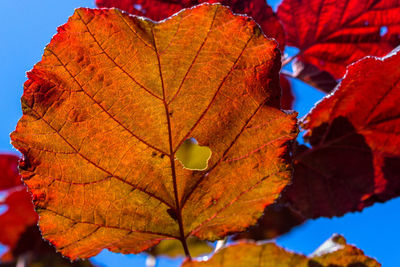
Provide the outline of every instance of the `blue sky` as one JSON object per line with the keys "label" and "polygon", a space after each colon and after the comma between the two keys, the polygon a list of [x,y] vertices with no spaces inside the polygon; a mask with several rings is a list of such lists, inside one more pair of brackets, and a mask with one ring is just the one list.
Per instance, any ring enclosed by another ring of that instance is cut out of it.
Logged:
{"label": "blue sky", "polygon": [[[0,133],[0,152],[16,152],[10,144],[9,133],[13,131],[21,113],[19,98],[22,94],[22,86],[26,78],[25,72],[30,70],[36,62],[40,61],[44,47],[55,33],[57,26],[65,23],[76,7],[94,7],[94,0],[66,0],[62,1],[46,0],[20,0],[18,1],[2,1],[2,14],[0,18]],[[351,213],[340,218],[311,220],[303,226],[276,240],[279,244],[291,250],[307,254],[316,249],[320,244],[334,233],[343,234],[349,242],[364,250],[366,254],[375,257],[385,266],[400,266],[400,258],[396,255],[400,233],[398,226],[400,219],[400,199],[395,199],[382,204],[376,204],[360,213]],[[322,98],[323,94],[308,86],[298,81],[291,81],[297,98],[295,107],[301,117],[306,114],[316,101]],[[146,255],[121,255],[105,251],[92,259],[101,266],[145,266]],[[158,264],[158,266],[178,266],[180,261],[163,259]],[[280,1],[271,1],[273,7]]]}

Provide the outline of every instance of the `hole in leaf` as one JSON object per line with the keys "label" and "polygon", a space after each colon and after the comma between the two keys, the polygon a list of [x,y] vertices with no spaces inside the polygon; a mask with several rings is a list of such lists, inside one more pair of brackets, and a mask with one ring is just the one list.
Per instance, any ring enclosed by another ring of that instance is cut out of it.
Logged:
{"label": "hole in leaf", "polygon": [[8,206],[6,205],[0,205],[0,215],[4,214],[8,209]]}
{"label": "hole in leaf", "polygon": [[176,157],[183,166],[185,168],[191,170],[203,170],[207,169],[208,161],[210,158],[212,153],[210,148],[206,146],[199,146],[197,140],[193,138],[189,138],[183,142],[183,143],[179,148],[176,153]]}
{"label": "hole in leaf", "polygon": [[381,27],[380,28],[380,36],[384,36],[388,31],[388,27],[387,26],[383,26]]}

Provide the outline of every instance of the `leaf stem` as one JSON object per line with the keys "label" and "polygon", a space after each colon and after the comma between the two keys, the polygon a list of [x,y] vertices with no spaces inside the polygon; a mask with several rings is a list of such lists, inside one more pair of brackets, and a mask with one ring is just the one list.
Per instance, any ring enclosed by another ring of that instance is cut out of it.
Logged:
{"label": "leaf stem", "polygon": [[185,255],[191,262],[192,258],[190,254],[186,240],[186,238],[183,238],[179,241],[181,241],[185,254]]}

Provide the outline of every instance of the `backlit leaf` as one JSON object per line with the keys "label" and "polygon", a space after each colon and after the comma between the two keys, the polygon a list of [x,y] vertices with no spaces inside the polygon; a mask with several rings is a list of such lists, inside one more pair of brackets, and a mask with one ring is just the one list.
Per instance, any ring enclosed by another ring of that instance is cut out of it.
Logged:
{"label": "backlit leaf", "polygon": [[285,44],[285,34],[281,25],[271,7],[267,4],[265,0],[185,0],[169,1],[161,0],[96,0],[97,7],[106,7],[108,8],[115,7],[135,15],[144,16],[157,21],[162,20],[170,16],[184,8],[188,8],[203,3],[220,3],[231,8],[234,13],[241,14],[246,14],[254,19],[261,27],[265,34],[269,37],[275,38],[278,42],[282,51],[283,51]]}
{"label": "backlit leaf", "polygon": [[[47,46],[43,58],[28,75],[22,99],[23,116],[12,136],[13,143],[25,156],[20,166],[22,176],[33,195],[43,236],[54,244],[60,252],[72,258],[94,256],[105,247],[115,252],[138,253],[166,239],[174,238],[182,241],[190,236],[211,240],[219,239],[232,232],[240,231],[255,223],[265,207],[273,202],[291,178],[288,165],[282,156],[287,152],[286,143],[296,136],[296,114],[281,113],[279,80],[280,54],[276,43],[264,36],[256,23],[247,17],[234,16],[227,7],[206,4],[184,11],[161,23],[131,16],[116,9],[78,9]],[[207,146],[213,153],[204,172],[185,169],[174,156],[184,141],[193,137],[200,146]]]}
{"label": "backlit leaf", "polygon": [[335,92],[317,105],[306,117],[302,127],[307,131],[305,137],[313,147],[298,146],[295,158],[295,168],[293,184],[288,187],[284,194],[285,199],[294,207],[302,212],[305,216],[313,218],[321,216],[340,216],[349,211],[358,211],[377,202],[382,202],[400,195],[400,112],[399,108],[400,98],[400,55],[398,51],[385,58],[368,57],[350,66],[345,77]]}
{"label": "backlit leaf", "polygon": [[26,190],[26,188],[21,185],[20,190],[13,192],[8,195],[4,201],[0,201],[0,205],[6,205],[7,209],[5,212],[0,215],[0,243],[8,247],[9,251],[2,255],[2,260],[10,260],[14,259],[13,250],[17,245],[20,239],[21,235],[25,232],[28,227],[37,224],[37,215],[34,210],[30,195]]}
{"label": "backlit leaf", "polygon": [[336,78],[342,77],[346,66],[368,55],[383,56],[400,44],[400,0],[312,0],[308,1],[294,0],[284,0],[278,9],[278,16],[285,28],[288,45],[298,47],[301,51],[300,60],[310,63],[330,73]]}
{"label": "backlit leaf", "polygon": [[0,244],[7,246],[7,250],[1,257],[2,260],[11,260],[14,258],[13,251],[17,245],[21,236],[29,226],[36,224],[37,220],[37,215],[34,210],[30,195],[27,190],[23,185],[17,169],[19,157],[11,154],[0,154],[0,190],[4,196],[2,199],[0,196],[0,206],[2,210],[0,213]]}
{"label": "backlit leaf", "polygon": [[9,154],[0,154],[0,191],[10,189],[16,186],[18,186],[22,184],[21,178],[18,172],[18,163],[19,157],[15,155]]}
{"label": "backlit leaf", "polygon": [[335,235],[328,240],[309,257],[291,252],[287,251],[273,243],[267,243],[258,245],[254,243],[241,243],[226,247],[220,250],[207,261],[186,261],[182,267],[196,267],[207,266],[224,267],[232,266],[255,267],[334,267],[350,267],[354,266],[367,267],[378,267],[381,265],[375,260],[367,256],[359,249],[351,245],[346,244],[346,240],[341,236]]}

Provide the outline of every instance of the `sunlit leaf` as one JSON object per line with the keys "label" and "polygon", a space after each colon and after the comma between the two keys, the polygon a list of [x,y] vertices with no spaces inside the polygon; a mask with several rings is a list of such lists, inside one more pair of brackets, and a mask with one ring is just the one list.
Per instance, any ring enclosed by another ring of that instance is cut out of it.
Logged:
{"label": "sunlit leaf", "polygon": [[170,16],[184,8],[188,8],[203,3],[220,3],[231,8],[234,13],[241,14],[246,14],[254,19],[261,27],[265,34],[269,37],[275,38],[279,44],[279,48],[283,51],[285,44],[285,34],[280,23],[272,9],[265,0],[185,0],[169,1],[161,0],[96,0],[97,7],[115,7],[135,15],[144,16],[157,21],[162,20]]}
{"label": "sunlit leaf", "polygon": [[400,0],[312,0],[308,1],[294,0],[284,0],[278,9],[278,15],[285,28],[288,45],[298,47],[301,52],[299,57],[301,61],[313,64],[322,70],[328,71],[336,78],[341,78],[345,72],[346,66],[366,56],[384,56],[400,44]]}
{"label": "sunlit leaf", "polygon": [[0,154],[0,191],[7,190],[20,185],[22,184],[21,178],[18,173],[18,163],[19,157],[15,155],[11,154]]}
{"label": "sunlit leaf", "polygon": [[321,216],[340,216],[347,212],[358,211],[377,202],[382,202],[400,195],[400,111],[399,107],[400,99],[400,55],[397,51],[385,58],[366,58],[350,66],[346,75],[335,92],[317,105],[307,116],[304,120],[303,127],[306,131],[305,137],[310,143],[312,147],[298,146],[295,157],[295,168],[293,184],[288,187],[284,194],[285,199],[294,207],[308,217],[315,218]]}
{"label": "sunlit leaf", "polygon": [[[266,206],[272,203],[290,180],[288,165],[283,156],[287,152],[286,143],[296,136],[296,114],[281,113],[279,80],[280,54],[276,43],[264,36],[256,23],[247,17],[234,16],[227,7],[206,4],[182,12],[160,23],[131,16],[116,9],[77,9],[67,24],[63,25],[46,49],[43,58],[28,75],[22,99],[23,116],[12,136],[13,145],[24,154],[24,161],[20,164],[21,174],[33,195],[43,236],[54,244],[60,252],[72,258],[93,256],[105,248],[115,252],[138,253],[166,239],[173,238],[182,241],[191,236],[209,240],[219,239],[234,231],[241,231],[258,220]],[[200,146],[206,146],[213,151],[206,170],[200,171],[188,170],[175,160],[176,152],[185,140],[195,138]]]}
{"label": "sunlit leaf", "polygon": [[5,245],[8,249],[1,257],[2,260],[10,261],[14,259],[15,253],[12,252],[16,247],[20,239],[20,237],[26,230],[29,226],[36,224],[38,218],[34,210],[30,195],[27,190],[23,185],[17,169],[19,157],[11,154],[0,154],[0,191],[2,192],[3,198],[0,197],[0,244]]}
{"label": "sunlit leaf", "polygon": [[207,261],[186,261],[182,267],[199,267],[203,266],[228,267],[232,266],[255,267],[334,267],[377,267],[381,266],[376,260],[367,256],[359,249],[351,245],[346,244],[346,240],[341,235],[334,235],[317,249],[313,254],[307,257],[303,255],[290,252],[280,247],[273,243],[267,243],[258,245],[254,243],[241,243],[226,247],[220,250]]}
{"label": "sunlit leaf", "polygon": [[5,212],[0,215],[0,243],[7,246],[10,250],[2,256],[2,260],[12,260],[14,257],[12,251],[17,245],[21,236],[29,226],[36,224],[37,220],[37,214],[35,213],[31,199],[31,197],[24,187],[21,184],[21,189],[17,191],[13,192],[8,195],[4,201],[0,201],[0,205],[4,205],[8,208]]}

